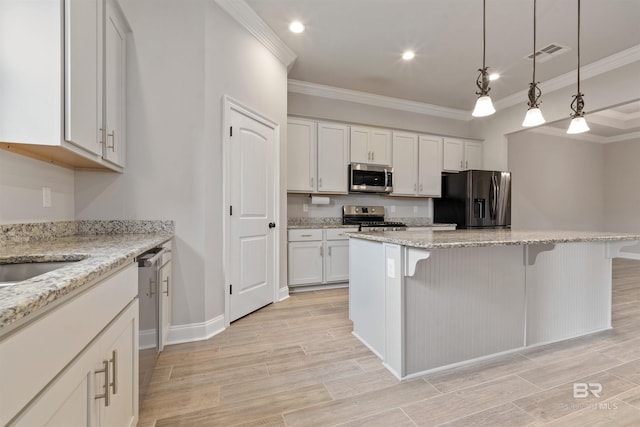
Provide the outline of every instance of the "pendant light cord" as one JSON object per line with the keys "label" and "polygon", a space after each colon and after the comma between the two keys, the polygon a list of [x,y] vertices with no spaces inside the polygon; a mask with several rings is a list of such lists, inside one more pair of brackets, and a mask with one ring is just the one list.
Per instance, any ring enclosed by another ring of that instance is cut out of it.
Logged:
{"label": "pendant light cord", "polygon": [[485,54],[486,48],[486,0],[483,0],[483,69],[485,69],[485,60],[486,52]]}
{"label": "pendant light cord", "polygon": [[536,83],[535,75],[536,67],[536,55],[537,57],[536,50],[536,4],[537,0],[534,0],[534,12],[533,33],[533,74],[532,83]]}
{"label": "pendant light cord", "polygon": [[581,17],[580,19],[581,13],[581,0],[578,0],[578,25],[577,38],[578,36],[577,45],[577,55],[578,63],[577,76],[578,80],[577,85],[577,91],[579,95],[580,93],[580,37]]}

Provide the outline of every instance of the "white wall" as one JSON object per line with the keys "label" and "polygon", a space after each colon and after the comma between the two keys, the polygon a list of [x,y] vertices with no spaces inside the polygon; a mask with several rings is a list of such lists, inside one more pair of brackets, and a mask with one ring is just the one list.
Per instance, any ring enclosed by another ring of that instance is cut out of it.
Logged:
{"label": "white wall", "polygon": [[[56,221],[68,221],[74,219],[74,171],[6,151],[0,149],[0,224],[31,222]],[[51,207],[45,209],[42,204],[42,187],[49,187],[51,191]]]}
{"label": "white wall", "polygon": [[[176,224],[174,282],[173,326],[210,321],[224,313],[224,292],[222,256],[222,97],[227,94],[279,123],[286,124],[286,68],[256,40],[211,0],[122,0],[122,6],[132,28],[133,35],[128,54],[127,133],[127,169],[123,175],[111,176],[90,172],[78,172],[76,183],[76,219],[138,219],[174,219]],[[282,215],[286,223],[286,200],[282,200]],[[283,124],[281,136],[284,141],[286,128]],[[280,271],[286,272],[286,257]],[[286,281],[286,273],[280,280]]]}
{"label": "white wall", "polygon": [[511,134],[508,139],[508,159],[509,169],[512,173],[512,229],[556,229],[602,231],[604,227],[604,204],[605,186],[604,145],[562,137],[545,135],[528,131]]}
{"label": "white wall", "polygon": [[[640,192],[638,188],[640,184],[640,168],[638,168],[638,159],[640,159],[640,139],[608,144],[604,147],[605,180],[604,185],[604,199],[605,229],[608,231],[640,233]],[[640,246],[623,249],[628,252],[640,253]]]}

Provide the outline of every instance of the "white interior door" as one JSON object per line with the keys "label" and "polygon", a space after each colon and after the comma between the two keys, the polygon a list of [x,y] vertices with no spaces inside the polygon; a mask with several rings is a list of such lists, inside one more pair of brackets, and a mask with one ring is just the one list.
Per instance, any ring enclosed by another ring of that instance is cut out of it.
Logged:
{"label": "white interior door", "polygon": [[274,169],[275,157],[275,129],[253,117],[231,107],[230,111],[229,164],[229,193],[228,198],[230,206],[229,218],[230,236],[228,244],[229,268],[229,321],[233,321],[274,301],[276,230],[275,226],[276,210],[276,182]]}

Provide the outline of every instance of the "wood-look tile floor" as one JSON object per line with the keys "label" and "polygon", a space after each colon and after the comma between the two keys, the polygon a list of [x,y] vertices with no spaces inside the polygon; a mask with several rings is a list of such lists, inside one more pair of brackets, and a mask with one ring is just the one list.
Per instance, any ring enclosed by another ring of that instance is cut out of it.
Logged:
{"label": "wood-look tile floor", "polygon": [[[225,331],[206,341],[170,346],[160,355],[147,398],[140,405],[140,426],[449,426],[585,426],[640,425],[640,261],[616,259],[614,263],[613,330],[555,344],[522,351],[400,383],[384,369],[379,359],[351,335],[352,324],[348,319],[348,291],[342,289],[293,294],[289,299],[269,306],[234,323]],[[573,382],[602,385],[601,397],[573,398]]]}

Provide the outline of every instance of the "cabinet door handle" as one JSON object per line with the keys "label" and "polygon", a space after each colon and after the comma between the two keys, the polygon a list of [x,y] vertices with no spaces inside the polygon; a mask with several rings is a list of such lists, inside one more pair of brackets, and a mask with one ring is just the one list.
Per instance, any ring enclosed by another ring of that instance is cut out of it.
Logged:
{"label": "cabinet door handle", "polygon": [[320,178],[322,177],[318,178],[318,188],[321,188],[322,186],[322,178]]}
{"label": "cabinet door handle", "polygon": [[106,146],[106,139],[107,141],[106,133],[106,129],[104,128],[99,128],[100,132],[101,132],[100,143],[101,144]]}
{"label": "cabinet door handle", "polygon": [[465,169],[468,169],[468,161],[465,161]]}
{"label": "cabinet door handle", "polygon": [[112,138],[112,145],[107,145],[107,148],[111,148],[114,153],[116,150],[116,144],[115,131],[114,129],[111,133],[107,132],[107,141],[109,136]]}
{"label": "cabinet door handle", "polygon": [[117,394],[117,350],[114,349],[112,352],[113,375],[111,384],[112,390],[113,395]]}
{"label": "cabinet door handle", "polygon": [[322,257],[324,256],[323,247],[320,247],[320,256]]}
{"label": "cabinet door handle", "polygon": [[105,379],[104,385],[103,387],[105,391],[104,393],[95,396],[96,400],[104,398],[106,407],[110,406],[110,395],[109,390],[110,392],[109,384],[110,386],[109,375],[109,360],[103,360],[103,369],[96,370],[94,374],[104,373]]}
{"label": "cabinet door handle", "polygon": [[[149,294],[148,292],[147,296],[151,297],[156,294],[157,290],[157,282],[155,281],[151,278],[149,278]],[[156,292],[154,292],[154,287],[156,287]]]}
{"label": "cabinet door handle", "polygon": [[462,159],[460,162],[460,168],[463,169],[464,168]]}
{"label": "cabinet door handle", "polygon": [[312,176],[310,179],[310,187],[313,188],[314,184],[314,179]]}
{"label": "cabinet door handle", "polygon": [[422,192],[423,191],[423,187],[422,182],[419,186],[419,191]]}
{"label": "cabinet door handle", "polygon": [[166,283],[167,287],[166,286],[166,291],[162,291],[168,296],[169,296],[170,278],[168,276],[167,279],[162,281],[164,283]]}
{"label": "cabinet door handle", "polygon": [[301,237],[312,237],[312,234],[302,234]]}
{"label": "cabinet door handle", "polygon": [[372,160],[375,160],[375,152],[372,151]]}
{"label": "cabinet door handle", "polygon": [[417,193],[417,184],[414,183],[413,189],[415,193],[416,191]]}
{"label": "cabinet door handle", "polygon": [[332,248],[333,247],[329,246],[328,251],[328,255],[331,256],[332,254]]}

